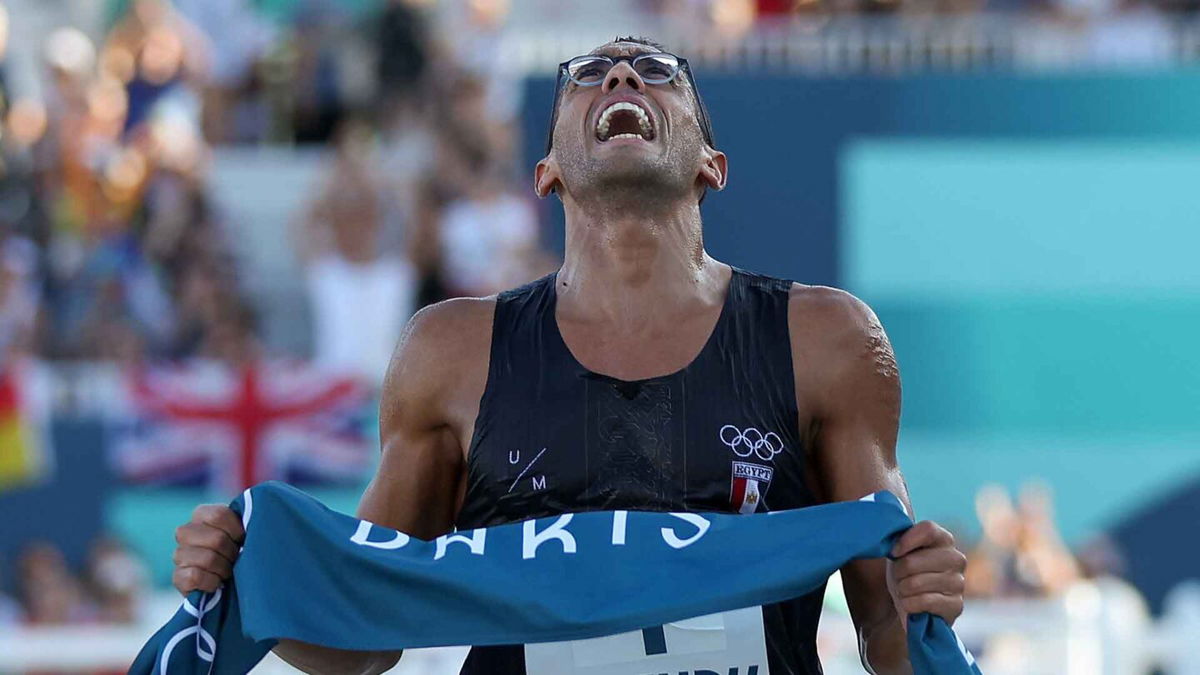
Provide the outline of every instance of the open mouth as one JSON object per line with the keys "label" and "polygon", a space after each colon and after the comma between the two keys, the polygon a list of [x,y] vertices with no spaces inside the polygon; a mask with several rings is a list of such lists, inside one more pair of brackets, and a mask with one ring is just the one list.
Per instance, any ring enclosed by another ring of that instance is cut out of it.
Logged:
{"label": "open mouth", "polygon": [[654,139],[654,129],[648,113],[643,107],[628,101],[620,101],[612,104],[603,110],[597,121],[596,134],[597,140],[604,142],[615,139],[628,138],[650,141]]}

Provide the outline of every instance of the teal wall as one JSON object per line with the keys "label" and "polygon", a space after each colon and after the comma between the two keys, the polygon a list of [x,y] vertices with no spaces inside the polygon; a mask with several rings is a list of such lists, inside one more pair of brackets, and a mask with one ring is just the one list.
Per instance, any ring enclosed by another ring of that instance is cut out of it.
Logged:
{"label": "teal wall", "polygon": [[969,519],[972,492],[979,483],[993,480],[1014,486],[1026,477],[1042,477],[1056,489],[1064,532],[1074,540],[1095,532],[1151,496],[1200,473],[1200,353],[1193,338],[1200,333],[1200,208],[1195,179],[1200,163],[1200,144],[1126,140],[982,140],[968,139],[862,139],[848,145],[840,158],[842,222],[841,268],[845,285],[875,307],[894,343],[903,373],[905,397],[901,457],[918,505],[936,517]]}
{"label": "teal wall", "polygon": [[840,161],[843,195],[842,258],[843,282],[865,292],[967,299],[977,294],[1086,295],[1108,298],[1181,292],[1200,297],[1200,201],[1197,197],[1197,179],[1200,175],[1200,143],[1124,140],[978,140],[968,139],[861,139],[847,145]]}

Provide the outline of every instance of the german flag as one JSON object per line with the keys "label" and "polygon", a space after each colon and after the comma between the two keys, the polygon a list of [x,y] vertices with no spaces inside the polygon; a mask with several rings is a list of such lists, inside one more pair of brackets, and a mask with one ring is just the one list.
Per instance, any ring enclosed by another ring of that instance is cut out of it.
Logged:
{"label": "german flag", "polygon": [[21,366],[11,363],[0,368],[0,491],[29,484],[44,476],[47,468],[40,439],[29,416],[22,385]]}

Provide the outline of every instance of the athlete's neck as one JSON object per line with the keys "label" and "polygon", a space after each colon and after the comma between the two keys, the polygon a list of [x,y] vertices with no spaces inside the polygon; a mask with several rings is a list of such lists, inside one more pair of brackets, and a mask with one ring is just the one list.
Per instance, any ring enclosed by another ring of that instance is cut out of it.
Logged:
{"label": "athlete's neck", "polygon": [[583,208],[565,199],[566,243],[564,262],[557,278],[557,289],[560,314],[585,321],[616,321],[624,325],[644,325],[652,316],[669,317],[671,308],[686,308],[697,303],[709,305],[720,302],[724,292],[725,266],[708,256],[704,249],[699,208],[694,198],[667,208],[614,211],[607,209]]}

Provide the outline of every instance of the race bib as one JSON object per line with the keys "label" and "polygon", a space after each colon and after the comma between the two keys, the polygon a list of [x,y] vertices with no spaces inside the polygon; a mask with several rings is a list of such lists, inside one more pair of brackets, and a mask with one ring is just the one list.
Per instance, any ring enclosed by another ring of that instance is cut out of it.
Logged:
{"label": "race bib", "polygon": [[525,646],[526,675],[738,675],[768,675],[762,607],[751,607],[666,624],[658,627],[586,640],[531,644]]}

